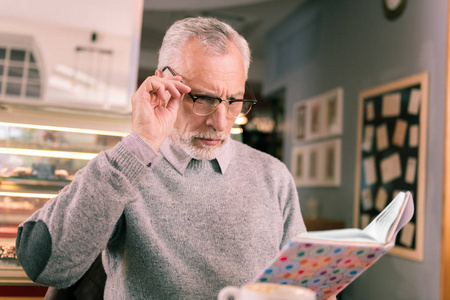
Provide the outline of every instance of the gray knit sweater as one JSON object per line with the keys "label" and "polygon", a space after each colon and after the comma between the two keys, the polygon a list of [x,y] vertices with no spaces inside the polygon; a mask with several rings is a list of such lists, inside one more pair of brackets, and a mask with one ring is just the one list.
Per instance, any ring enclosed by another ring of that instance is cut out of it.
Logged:
{"label": "gray knit sweater", "polygon": [[[74,181],[20,226],[16,244],[18,257],[29,277],[35,282],[50,286],[63,287],[73,284],[87,270],[99,253],[103,251],[103,262],[107,275],[105,299],[216,299],[219,290],[228,285],[241,285],[252,280],[276,254],[282,245],[292,236],[305,230],[299,207],[299,203],[293,179],[284,164],[272,157],[238,142],[232,141],[228,149],[231,159],[224,165],[215,160],[209,161],[190,160],[184,171],[176,167],[165,157],[150,168],[146,167],[121,143],[110,150],[100,154],[75,176]],[[167,151],[176,147],[169,139]]]}

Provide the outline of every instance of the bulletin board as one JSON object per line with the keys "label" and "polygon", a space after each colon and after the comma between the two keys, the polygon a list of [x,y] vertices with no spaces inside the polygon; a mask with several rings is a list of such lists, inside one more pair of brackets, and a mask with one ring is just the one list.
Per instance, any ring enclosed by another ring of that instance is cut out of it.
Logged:
{"label": "bulletin board", "polygon": [[413,218],[399,233],[396,240],[396,246],[388,253],[406,258],[419,261],[423,261],[424,204],[426,169],[427,98],[428,94],[428,73],[421,73],[360,92],[359,98],[359,118],[356,157],[355,190],[355,208],[354,217],[355,227],[364,228],[381,212],[400,191],[410,191],[413,195],[415,210]]}

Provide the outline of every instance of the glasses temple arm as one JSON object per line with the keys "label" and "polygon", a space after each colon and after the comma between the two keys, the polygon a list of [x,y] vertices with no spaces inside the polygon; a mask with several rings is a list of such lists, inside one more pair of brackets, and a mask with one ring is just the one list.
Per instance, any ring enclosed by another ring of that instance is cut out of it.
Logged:
{"label": "glasses temple arm", "polygon": [[245,82],[245,84],[248,90],[249,90],[253,100],[257,101],[255,96],[253,92],[249,86],[247,82]]}

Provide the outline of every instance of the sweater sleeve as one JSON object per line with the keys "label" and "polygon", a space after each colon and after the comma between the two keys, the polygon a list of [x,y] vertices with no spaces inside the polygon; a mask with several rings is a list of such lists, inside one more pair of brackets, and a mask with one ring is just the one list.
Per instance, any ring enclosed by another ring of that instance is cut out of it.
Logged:
{"label": "sweater sleeve", "polygon": [[306,232],[306,227],[301,213],[300,204],[296,187],[294,180],[288,170],[286,169],[284,173],[286,176],[285,181],[284,179],[285,184],[279,193],[279,199],[281,207],[283,212],[284,222],[284,232],[282,242],[280,248],[286,243],[294,236],[302,232]]}
{"label": "sweater sleeve", "polygon": [[138,160],[123,144],[121,142],[109,151],[101,153],[87,164],[88,165],[77,173],[73,181],[67,186],[54,198],[19,226],[16,242],[16,248],[17,256],[23,268],[31,280],[44,285],[60,287],[70,286],[83,275],[98,255],[105,247],[127,203],[135,201],[139,196],[136,187],[140,179],[149,169]]}

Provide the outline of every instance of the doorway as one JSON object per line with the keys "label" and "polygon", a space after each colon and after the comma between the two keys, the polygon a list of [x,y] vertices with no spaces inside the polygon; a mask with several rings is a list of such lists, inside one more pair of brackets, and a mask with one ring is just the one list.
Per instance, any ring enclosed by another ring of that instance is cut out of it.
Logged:
{"label": "doorway", "polygon": [[258,101],[250,113],[248,118],[248,122],[244,128],[243,137],[243,142],[254,148],[267,153],[283,161],[283,135],[285,120],[285,89],[283,88],[265,97],[257,96]]}

